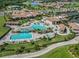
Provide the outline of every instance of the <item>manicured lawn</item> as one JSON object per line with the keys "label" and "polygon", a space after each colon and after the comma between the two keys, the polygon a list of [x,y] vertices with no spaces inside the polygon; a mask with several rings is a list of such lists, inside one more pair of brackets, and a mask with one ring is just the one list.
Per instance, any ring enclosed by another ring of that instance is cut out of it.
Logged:
{"label": "manicured lawn", "polygon": [[2,27],[4,25],[5,21],[3,16],[0,16],[0,27]]}
{"label": "manicured lawn", "polygon": [[0,30],[0,36],[3,36],[9,29],[10,28],[5,27],[1,27]]}
{"label": "manicured lawn", "polygon": [[0,16],[0,37],[4,35],[9,29],[10,28],[4,27],[3,27],[6,21],[5,22],[4,16]]}
{"label": "manicured lawn", "polygon": [[39,57],[42,58],[72,58],[73,56],[72,55],[68,50],[69,46],[62,46],[64,47],[60,47],[53,50],[49,52],[48,53],[41,56]]}

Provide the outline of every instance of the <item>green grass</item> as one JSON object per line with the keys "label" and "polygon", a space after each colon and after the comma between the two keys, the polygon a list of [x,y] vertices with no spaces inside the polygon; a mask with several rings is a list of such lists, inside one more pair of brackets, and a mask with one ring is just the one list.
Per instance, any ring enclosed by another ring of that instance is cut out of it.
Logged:
{"label": "green grass", "polygon": [[1,27],[0,30],[0,36],[3,36],[9,29],[10,28],[5,27]]}
{"label": "green grass", "polygon": [[0,16],[0,27],[2,27],[5,23],[4,17],[2,16]]}
{"label": "green grass", "polygon": [[9,29],[10,28],[4,27],[5,22],[6,22],[4,18],[4,16],[0,16],[0,37],[4,35]]}
{"label": "green grass", "polygon": [[79,58],[79,44],[76,44],[71,46],[70,45],[69,49],[72,54],[76,57]]}
{"label": "green grass", "polygon": [[60,47],[53,50],[39,57],[42,58],[72,58],[73,57],[72,54],[68,51],[68,47],[70,46],[62,46],[64,47]]}
{"label": "green grass", "polygon": [[43,39],[35,42],[37,44],[41,45],[48,44],[48,45],[59,42],[65,41],[65,39],[70,40],[69,36],[70,37],[71,37],[75,34],[73,32],[72,34],[66,35],[57,35],[53,38],[51,40],[47,39]]}

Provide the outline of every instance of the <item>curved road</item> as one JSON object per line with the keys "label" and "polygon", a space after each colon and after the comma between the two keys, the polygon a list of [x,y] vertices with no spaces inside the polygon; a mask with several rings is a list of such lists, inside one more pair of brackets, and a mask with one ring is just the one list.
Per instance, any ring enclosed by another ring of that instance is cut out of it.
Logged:
{"label": "curved road", "polygon": [[36,52],[23,54],[13,55],[9,56],[5,56],[5,58],[27,58],[36,57],[47,53],[53,49],[57,48],[58,47],[66,45],[75,44],[79,43],[79,36],[77,37],[76,37],[73,39],[68,41],[57,43],[51,45],[46,48]]}

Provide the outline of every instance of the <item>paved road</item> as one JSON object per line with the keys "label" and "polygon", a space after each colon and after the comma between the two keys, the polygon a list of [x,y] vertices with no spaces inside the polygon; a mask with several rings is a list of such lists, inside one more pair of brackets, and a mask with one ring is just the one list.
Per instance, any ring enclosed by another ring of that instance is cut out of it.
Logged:
{"label": "paved road", "polygon": [[56,48],[61,46],[73,44],[77,44],[79,41],[79,36],[77,37],[76,37],[73,39],[68,41],[57,43],[51,45],[46,48],[36,52],[31,53],[21,54],[15,55],[7,56],[4,58],[26,58],[27,57],[28,58],[35,57],[45,54],[50,51]]}

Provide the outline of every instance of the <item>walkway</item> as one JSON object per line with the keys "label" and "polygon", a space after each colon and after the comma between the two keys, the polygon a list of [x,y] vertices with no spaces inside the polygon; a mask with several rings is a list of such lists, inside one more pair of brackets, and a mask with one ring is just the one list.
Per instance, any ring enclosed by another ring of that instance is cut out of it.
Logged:
{"label": "walkway", "polygon": [[36,57],[47,53],[53,49],[57,48],[58,47],[66,45],[75,44],[79,43],[79,36],[77,37],[76,37],[73,39],[68,41],[57,43],[51,45],[46,48],[36,52],[23,54],[14,55],[10,56],[6,56],[6,58],[24,58],[28,57],[26,58]]}

